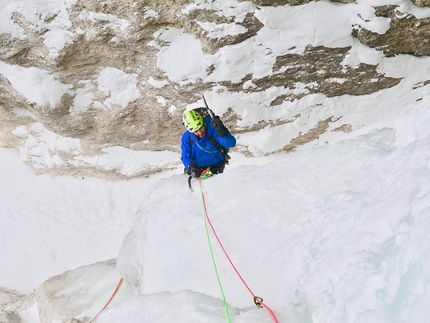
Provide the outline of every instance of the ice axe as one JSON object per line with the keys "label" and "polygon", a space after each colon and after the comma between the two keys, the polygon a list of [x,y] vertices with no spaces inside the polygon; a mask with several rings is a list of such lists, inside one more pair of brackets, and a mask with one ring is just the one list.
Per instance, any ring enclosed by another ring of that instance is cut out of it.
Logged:
{"label": "ice axe", "polygon": [[214,115],[213,111],[209,108],[205,98],[203,93],[202,95],[203,101],[208,112],[208,113],[212,119],[214,116]]}

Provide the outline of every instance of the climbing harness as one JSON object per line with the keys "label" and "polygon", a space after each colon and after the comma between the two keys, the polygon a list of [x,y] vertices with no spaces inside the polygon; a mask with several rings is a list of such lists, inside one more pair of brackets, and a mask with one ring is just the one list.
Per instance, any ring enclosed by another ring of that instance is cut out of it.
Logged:
{"label": "climbing harness", "polygon": [[[207,168],[203,170],[200,176],[201,179],[204,179],[209,177],[213,175],[213,174],[210,167],[207,167]],[[188,181],[188,185],[191,192],[193,192],[192,186],[191,183],[192,178],[196,177],[196,175],[197,174],[193,173],[189,176]]]}
{"label": "climbing harness", "polygon": [[214,235],[225,255],[227,259],[238,276],[244,285],[246,287],[253,297],[253,301],[255,305],[259,308],[263,307],[267,310],[273,319],[275,323],[279,323],[273,311],[263,302],[263,298],[255,295],[250,288],[243,278],[240,274],[236,267],[227,253],[218,236],[213,225],[212,224],[209,217],[202,185],[202,181],[200,178],[200,188],[204,210],[205,216],[205,225],[212,257],[216,274],[218,278],[218,281],[223,297],[225,309],[226,309],[228,322],[230,322],[230,318],[228,312],[228,308],[227,308],[222,287],[218,274],[214,258],[212,251],[212,247],[210,241],[209,235],[207,228],[207,223],[210,226]]}
{"label": "climbing harness", "polygon": [[108,301],[102,309],[96,314],[92,320],[87,323],[90,323],[94,322],[94,320],[105,310],[113,299],[122,284],[123,280],[122,276],[120,280],[118,283],[116,288]]}

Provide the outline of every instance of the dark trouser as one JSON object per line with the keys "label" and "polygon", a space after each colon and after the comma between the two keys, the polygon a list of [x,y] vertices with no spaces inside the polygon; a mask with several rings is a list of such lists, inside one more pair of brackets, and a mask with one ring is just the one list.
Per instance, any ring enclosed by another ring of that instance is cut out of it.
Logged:
{"label": "dark trouser", "polygon": [[218,174],[223,173],[225,166],[225,164],[224,164],[221,166],[216,168],[212,168],[212,166],[210,170],[212,174]]}
{"label": "dark trouser", "polygon": [[[220,166],[215,168],[216,167],[210,167],[210,170],[212,174],[218,174],[223,173],[225,167],[225,163]],[[185,168],[184,169],[184,173],[188,175],[191,175],[191,172]],[[202,168],[204,169],[208,168],[206,167],[207,168]]]}

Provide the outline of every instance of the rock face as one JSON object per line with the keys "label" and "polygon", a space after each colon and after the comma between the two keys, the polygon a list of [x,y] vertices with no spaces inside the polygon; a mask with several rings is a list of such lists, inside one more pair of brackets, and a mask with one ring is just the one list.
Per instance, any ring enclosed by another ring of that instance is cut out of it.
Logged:
{"label": "rock face", "polygon": [[[288,88],[294,88],[296,83],[300,82],[304,83],[308,93],[321,93],[329,97],[338,96],[346,94],[357,95],[363,95],[373,93],[385,88],[391,87],[399,83],[400,79],[389,78],[377,72],[375,65],[361,64],[357,67],[345,67],[341,65],[343,60],[351,48],[327,48],[322,46],[316,47],[308,46],[302,54],[290,54],[278,56],[274,66],[272,75],[253,81],[257,86],[257,89],[269,86],[284,86]],[[292,100],[300,98],[307,94],[302,93],[297,96],[293,95],[284,97],[283,100]],[[375,80],[371,83],[367,81],[371,79]]]}
{"label": "rock face", "polygon": [[[388,57],[400,54],[409,54],[417,56],[426,56],[430,55],[430,18],[418,19],[412,15],[403,13],[399,10],[399,6],[393,5],[375,7],[375,16],[380,17],[389,18],[391,22],[389,30],[384,34],[381,35],[357,26],[353,29],[352,34],[360,40],[365,45],[382,51]],[[424,2],[415,1],[420,3],[423,7]]]}
{"label": "rock face", "polygon": [[418,6],[423,7],[430,7],[430,0],[411,0],[412,3]]}
{"label": "rock face", "polygon": [[[290,6],[303,5],[309,3],[312,1],[319,1],[317,0],[253,0],[251,1],[257,5],[264,6],[273,6],[292,5]],[[348,3],[354,3],[357,1],[353,0],[331,0],[329,1],[347,4]]]}
{"label": "rock face", "polygon": [[34,302],[34,294],[27,295],[23,295],[14,290],[10,290],[0,287],[0,321],[7,323],[21,323],[22,320],[19,314],[19,311],[29,308]]}
{"label": "rock face", "polygon": [[[215,57],[225,48],[240,49],[241,45],[253,41],[267,27],[258,17],[261,6],[304,6],[314,2],[310,0],[299,0],[239,2],[236,8],[227,9],[215,4],[200,6],[191,0],[173,1],[150,1],[134,0],[101,2],[88,0],[69,0],[66,7],[56,7],[27,16],[18,10],[5,11],[3,16],[11,18],[11,32],[0,33],[0,144],[5,147],[26,148],[24,160],[40,172],[45,172],[116,177],[128,176],[115,169],[105,169],[85,160],[104,154],[101,149],[117,146],[138,150],[179,152],[179,139],[182,132],[181,115],[186,106],[199,103],[202,92],[211,92],[218,95],[237,93],[258,93],[274,87],[288,90],[270,99],[270,106],[284,107],[289,102],[294,102],[313,94],[321,94],[329,98],[347,94],[356,96],[369,94],[398,85],[401,79],[388,77],[378,72],[377,66],[363,62],[355,66],[345,66],[342,61],[350,55],[351,47],[314,46],[310,44],[302,50],[292,48],[289,53],[275,54],[268,49],[267,55],[276,56],[270,74],[256,75],[251,71],[235,80],[216,79],[224,63],[208,65],[204,74],[176,79],[165,73],[169,64],[160,60],[160,54],[167,52],[173,40],[165,36],[170,33],[189,34],[194,42],[199,41],[203,54]],[[399,54],[430,55],[429,18],[421,19],[399,13],[397,6],[376,7],[375,16],[391,18],[390,30],[381,35],[358,26],[351,28],[351,33],[367,46],[380,50],[387,56]],[[260,129],[269,123],[265,120],[246,122],[246,115],[233,107],[225,107],[227,112],[222,116],[231,131],[238,134]],[[41,140],[42,135],[57,136],[60,141],[68,141],[68,148],[49,147],[48,157],[29,151],[32,141]],[[148,175],[171,166],[167,163],[146,168],[134,176]],[[21,80],[27,80],[27,88],[40,86],[40,93],[29,95]],[[351,0],[332,0],[338,6],[352,6],[355,2]],[[239,143],[238,149],[250,155],[249,147]],[[417,6],[428,6],[428,1],[416,1]],[[125,86],[128,90],[126,97],[119,89]],[[238,126],[238,120],[244,121],[247,126]],[[113,88],[108,79],[118,82]],[[43,87],[38,80],[50,83]],[[257,61],[259,53],[251,53]],[[43,93],[47,87],[53,92]],[[308,142],[316,138],[308,135]],[[312,122],[325,122],[326,118]],[[55,161],[46,162],[47,157]]]}

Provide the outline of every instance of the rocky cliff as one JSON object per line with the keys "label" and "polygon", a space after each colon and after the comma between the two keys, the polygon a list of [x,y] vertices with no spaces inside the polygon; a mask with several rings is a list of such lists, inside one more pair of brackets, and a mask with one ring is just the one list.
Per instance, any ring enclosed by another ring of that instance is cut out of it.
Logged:
{"label": "rocky cliff", "polygon": [[[101,163],[93,163],[94,157],[105,155],[108,147],[122,147],[136,151],[164,151],[179,152],[179,139],[182,132],[181,115],[187,107],[200,104],[201,94],[205,92],[233,134],[242,134],[293,122],[298,119],[303,108],[321,108],[327,103],[326,99],[347,95],[362,96],[397,86],[402,78],[388,76],[378,70],[378,63],[370,63],[356,55],[354,64],[344,63],[355,54],[352,49],[363,45],[382,53],[379,60],[399,54],[426,56],[430,54],[430,18],[421,18],[407,12],[410,7],[430,7],[429,1],[413,0],[414,4],[374,6],[372,13],[356,15],[358,23],[340,26],[343,32],[352,36],[347,40],[323,45],[316,37],[313,43],[276,50],[264,43],[265,34],[278,31],[280,44],[290,36],[287,25],[284,30],[273,31],[270,22],[261,18],[260,12],[283,6],[303,7],[316,2],[309,0],[264,1],[260,0],[236,2],[235,6],[189,0],[174,1],[138,0],[117,1],[65,0],[59,4],[25,10],[11,3],[2,7],[2,20],[9,22],[0,34],[0,144],[5,147],[14,147],[21,150],[22,158],[38,172],[117,177],[143,176],[170,167],[178,166],[179,156],[175,161],[171,154],[162,165],[143,167],[139,173],[127,174],[117,169],[105,169]],[[358,127],[341,123],[342,115],[325,115],[319,119],[302,120],[307,126],[294,138],[286,139],[284,149],[288,151],[317,138],[336,122],[336,130],[353,131]],[[175,35],[187,35],[208,60],[194,63],[201,69],[196,73],[188,66],[188,72],[176,77],[172,71],[181,59],[186,62],[187,57],[176,57],[173,50]],[[262,116],[259,120],[247,119],[245,99],[233,106],[222,106],[225,96],[249,97],[257,108],[280,109],[279,120],[267,120]],[[230,64],[223,54],[227,51],[245,57],[252,56],[253,65],[245,67]],[[334,0],[329,3],[335,8],[353,8],[364,1]],[[365,27],[380,19],[387,25],[386,30],[372,30]],[[252,156],[259,153],[240,141],[237,150]],[[256,66],[262,55],[270,58],[271,65],[261,71]],[[47,151],[43,153],[33,150],[34,142],[46,142]],[[231,78],[223,78],[223,69],[236,69]],[[58,145],[48,144],[47,137],[54,138]]]}

